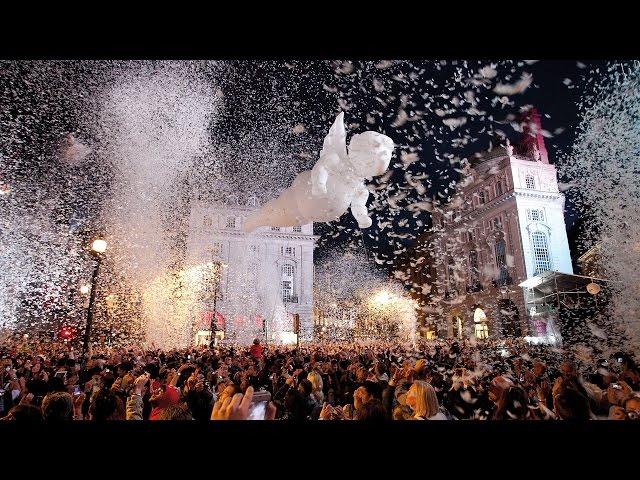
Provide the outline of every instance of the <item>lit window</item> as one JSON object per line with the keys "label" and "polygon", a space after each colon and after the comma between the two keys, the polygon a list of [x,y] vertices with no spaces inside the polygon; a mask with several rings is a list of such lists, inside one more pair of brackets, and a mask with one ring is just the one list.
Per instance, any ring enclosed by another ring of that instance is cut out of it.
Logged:
{"label": "lit window", "polygon": [[535,180],[533,175],[529,174],[528,173],[525,177],[525,187],[528,189],[535,189]]}
{"label": "lit window", "polygon": [[537,275],[551,269],[551,260],[549,252],[547,235],[543,232],[533,232],[531,236],[535,270],[534,275]]}
{"label": "lit window", "polygon": [[295,266],[288,264],[286,264],[281,266],[281,295],[283,302],[292,302],[294,295],[294,283]]}
{"label": "lit window", "polygon": [[283,279],[292,279],[294,275],[295,270],[293,265],[292,265],[287,264],[283,265],[281,270]]}
{"label": "lit window", "polygon": [[453,323],[453,332],[454,336],[461,339],[463,336],[463,321],[461,317],[460,316],[456,316],[452,319]]}
{"label": "lit window", "polygon": [[487,318],[485,313],[482,308],[476,308],[474,312],[474,332],[476,337],[480,339],[484,339],[488,338],[488,331]]}
{"label": "lit window", "polygon": [[474,323],[476,323],[487,322],[487,318],[485,313],[483,309],[479,307],[475,309],[474,314]]}
{"label": "lit window", "polygon": [[302,227],[300,226],[294,226],[293,228],[293,232],[300,233],[302,232]]}
{"label": "lit window", "polygon": [[236,228],[236,218],[234,217],[227,217],[226,222],[226,228]]}
{"label": "lit window", "polygon": [[500,181],[499,180],[496,184],[495,191],[496,189],[496,196],[499,196],[503,194],[502,182]]}
{"label": "lit window", "polygon": [[488,337],[488,327],[486,323],[479,323],[474,325],[475,332],[475,336],[479,339],[487,339]]}

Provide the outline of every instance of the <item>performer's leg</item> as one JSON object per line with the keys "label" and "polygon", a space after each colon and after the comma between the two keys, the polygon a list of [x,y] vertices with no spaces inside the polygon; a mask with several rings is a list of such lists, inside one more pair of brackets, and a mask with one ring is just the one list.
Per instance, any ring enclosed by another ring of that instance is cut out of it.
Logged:
{"label": "performer's leg", "polygon": [[259,227],[265,226],[284,227],[298,225],[298,212],[295,195],[292,189],[287,189],[278,197],[269,201],[259,210],[249,215],[245,223],[244,230],[248,232],[252,231]]}

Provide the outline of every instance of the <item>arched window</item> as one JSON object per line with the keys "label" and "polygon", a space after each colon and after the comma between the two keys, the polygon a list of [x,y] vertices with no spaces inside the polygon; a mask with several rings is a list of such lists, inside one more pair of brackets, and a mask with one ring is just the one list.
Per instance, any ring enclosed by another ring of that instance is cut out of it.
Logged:
{"label": "arched window", "polygon": [[290,303],[294,301],[294,288],[295,266],[288,264],[284,264],[281,268],[281,293],[282,301]]}
{"label": "arched window", "polygon": [[528,189],[535,189],[535,180],[533,175],[531,174],[527,174],[525,177],[525,187]]}
{"label": "arched window", "polygon": [[458,338],[461,339],[463,338],[463,320],[461,316],[457,315],[452,318],[453,328],[453,336]]}
{"label": "arched window", "polygon": [[496,240],[495,249],[496,266],[498,270],[498,285],[506,285],[508,281],[508,269],[506,261],[506,242],[502,239]]}
{"label": "arched window", "polygon": [[479,284],[479,278],[478,259],[477,252],[474,250],[469,253],[470,285],[473,287]]}
{"label": "arched window", "polygon": [[496,183],[495,191],[496,189],[496,196],[499,196],[503,194],[503,189],[501,180]]}
{"label": "arched window", "polygon": [[456,289],[455,268],[455,264],[452,256],[448,256],[448,277],[449,291],[453,294],[455,294]]}
{"label": "arched window", "polygon": [[487,318],[485,313],[482,308],[476,308],[474,312],[474,330],[475,336],[479,339],[484,339],[488,338],[488,331]]}
{"label": "arched window", "polygon": [[546,233],[539,231],[531,233],[531,241],[532,245],[534,266],[535,268],[534,275],[540,274],[551,269],[551,259],[548,246],[548,241]]}

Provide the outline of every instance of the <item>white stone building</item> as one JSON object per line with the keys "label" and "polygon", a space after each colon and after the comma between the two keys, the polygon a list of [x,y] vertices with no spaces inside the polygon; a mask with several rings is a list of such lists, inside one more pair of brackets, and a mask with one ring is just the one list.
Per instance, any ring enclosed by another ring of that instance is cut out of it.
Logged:
{"label": "white stone building", "polygon": [[[186,251],[186,259],[189,264],[220,262],[224,264],[218,288],[206,299],[202,300],[202,312],[213,312],[215,294],[215,309],[218,313],[218,326],[224,330],[226,339],[248,343],[255,338],[264,338],[264,320],[269,342],[291,341],[293,329],[293,314],[299,314],[302,340],[310,339],[313,332],[313,284],[314,274],[313,257],[315,242],[318,237],[313,235],[313,223],[297,227],[263,227],[250,234],[242,232],[243,223],[249,212],[257,208],[256,198],[251,198],[242,206],[235,197],[229,197],[225,203],[197,203],[192,205]],[[208,328],[206,317],[202,326]]]}
{"label": "white stone building", "polygon": [[432,238],[437,276],[434,300],[437,317],[446,319],[445,324],[436,326],[440,334],[462,338],[473,335],[479,338],[510,336],[547,336],[554,328],[548,317],[525,310],[527,292],[518,287],[521,282],[542,272],[551,270],[573,274],[564,218],[565,196],[559,191],[555,167],[549,164],[538,114],[532,109],[524,122],[523,141],[514,148],[509,145],[495,148],[472,163],[453,198],[442,212],[433,214],[434,234]]}

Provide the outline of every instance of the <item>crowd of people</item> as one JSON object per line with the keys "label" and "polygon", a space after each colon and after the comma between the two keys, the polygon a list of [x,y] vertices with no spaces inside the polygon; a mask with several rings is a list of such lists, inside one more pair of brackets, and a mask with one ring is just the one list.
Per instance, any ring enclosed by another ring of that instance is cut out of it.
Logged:
{"label": "crowd of people", "polygon": [[156,348],[142,349],[136,346],[95,349],[84,357],[67,343],[43,343],[12,337],[0,345],[1,366],[0,417],[3,421],[36,422],[135,420],[194,420],[198,421],[260,419],[302,422],[312,420],[338,421],[433,420],[637,420],[640,416],[640,373],[632,357],[621,352],[585,357],[569,350],[528,344],[520,340],[436,340],[407,345],[396,342],[342,343],[305,343],[298,347],[264,346],[257,340],[250,346],[226,345],[165,351]]}

